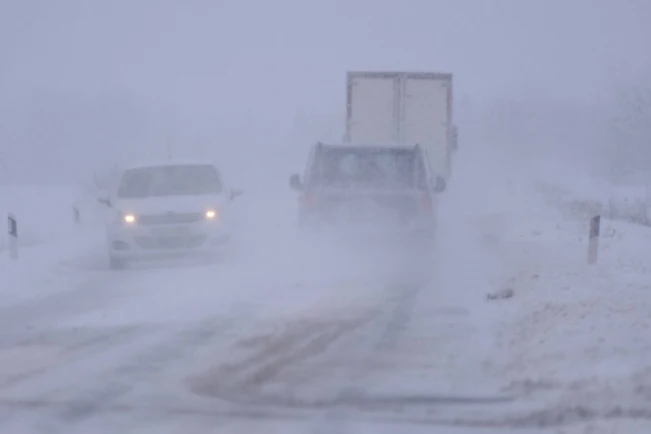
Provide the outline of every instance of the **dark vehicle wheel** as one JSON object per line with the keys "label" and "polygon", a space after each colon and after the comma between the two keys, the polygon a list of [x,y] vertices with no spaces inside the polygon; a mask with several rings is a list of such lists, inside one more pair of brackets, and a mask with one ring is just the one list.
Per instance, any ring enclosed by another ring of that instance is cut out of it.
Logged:
{"label": "dark vehicle wheel", "polygon": [[413,233],[411,239],[412,247],[424,253],[431,253],[434,249],[436,241],[436,237],[434,231],[428,230],[416,231],[418,232]]}
{"label": "dark vehicle wheel", "polygon": [[299,232],[307,234],[317,232],[317,228],[313,221],[309,217],[302,213],[300,213],[297,220]]}
{"label": "dark vehicle wheel", "polygon": [[121,270],[127,268],[128,263],[125,259],[112,256],[110,256],[109,259],[109,268],[112,270]]}

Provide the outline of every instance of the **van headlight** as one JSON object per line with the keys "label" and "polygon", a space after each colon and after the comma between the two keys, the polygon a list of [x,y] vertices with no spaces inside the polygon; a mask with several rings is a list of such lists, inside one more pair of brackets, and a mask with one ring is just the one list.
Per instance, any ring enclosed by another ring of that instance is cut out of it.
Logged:
{"label": "van headlight", "polygon": [[210,210],[206,210],[204,215],[206,220],[216,220],[218,216],[217,210],[213,209],[208,209]]}
{"label": "van headlight", "polygon": [[130,213],[125,213],[121,215],[123,216],[122,217],[121,221],[126,224],[135,224],[136,222],[136,217],[134,214]]}

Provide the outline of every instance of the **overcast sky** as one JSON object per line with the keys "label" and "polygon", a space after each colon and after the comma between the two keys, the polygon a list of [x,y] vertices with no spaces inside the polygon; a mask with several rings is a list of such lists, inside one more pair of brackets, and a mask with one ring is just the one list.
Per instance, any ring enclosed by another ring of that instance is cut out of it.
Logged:
{"label": "overcast sky", "polygon": [[500,99],[594,101],[609,91],[615,78],[628,78],[650,70],[648,49],[651,38],[651,1],[641,0],[0,0],[0,90],[2,111],[15,112],[34,103],[34,97],[45,94],[94,100],[117,95],[148,106],[154,118],[174,120],[172,128],[182,135],[193,130],[202,132],[199,137],[235,128],[238,122],[249,131],[254,124],[280,139],[298,114],[326,114],[343,127],[344,78],[346,70],[367,69],[446,71],[454,73],[457,101],[464,97],[476,102]]}

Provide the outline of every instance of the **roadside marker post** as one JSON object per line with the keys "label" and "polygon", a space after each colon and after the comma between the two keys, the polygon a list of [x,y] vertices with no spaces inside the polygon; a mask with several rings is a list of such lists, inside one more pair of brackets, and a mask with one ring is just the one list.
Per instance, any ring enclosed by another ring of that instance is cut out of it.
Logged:
{"label": "roadside marker post", "polygon": [[602,216],[598,215],[591,218],[590,223],[589,235],[588,256],[588,263],[593,264],[597,263],[598,257],[599,242],[601,221],[601,217]]}
{"label": "roadside marker post", "polygon": [[10,255],[12,259],[18,259],[18,232],[17,219],[12,214],[8,214],[8,227],[9,243]]}

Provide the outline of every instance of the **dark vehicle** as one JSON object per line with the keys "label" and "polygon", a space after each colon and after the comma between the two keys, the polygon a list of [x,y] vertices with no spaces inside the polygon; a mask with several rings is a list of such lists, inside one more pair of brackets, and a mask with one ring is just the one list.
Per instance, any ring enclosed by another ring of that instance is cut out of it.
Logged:
{"label": "dark vehicle", "polygon": [[367,234],[374,237],[395,236],[401,239],[414,238],[432,238],[436,228],[436,195],[445,189],[445,181],[441,178],[433,179],[425,150],[418,146],[386,146],[328,145],[319,143],[312,148],[303,179],[296,173],[290,179],[290,186],[300,193],[299,206],[299,223],[302,228],[318,231],[332,229],[348,231],[354,234]]}

